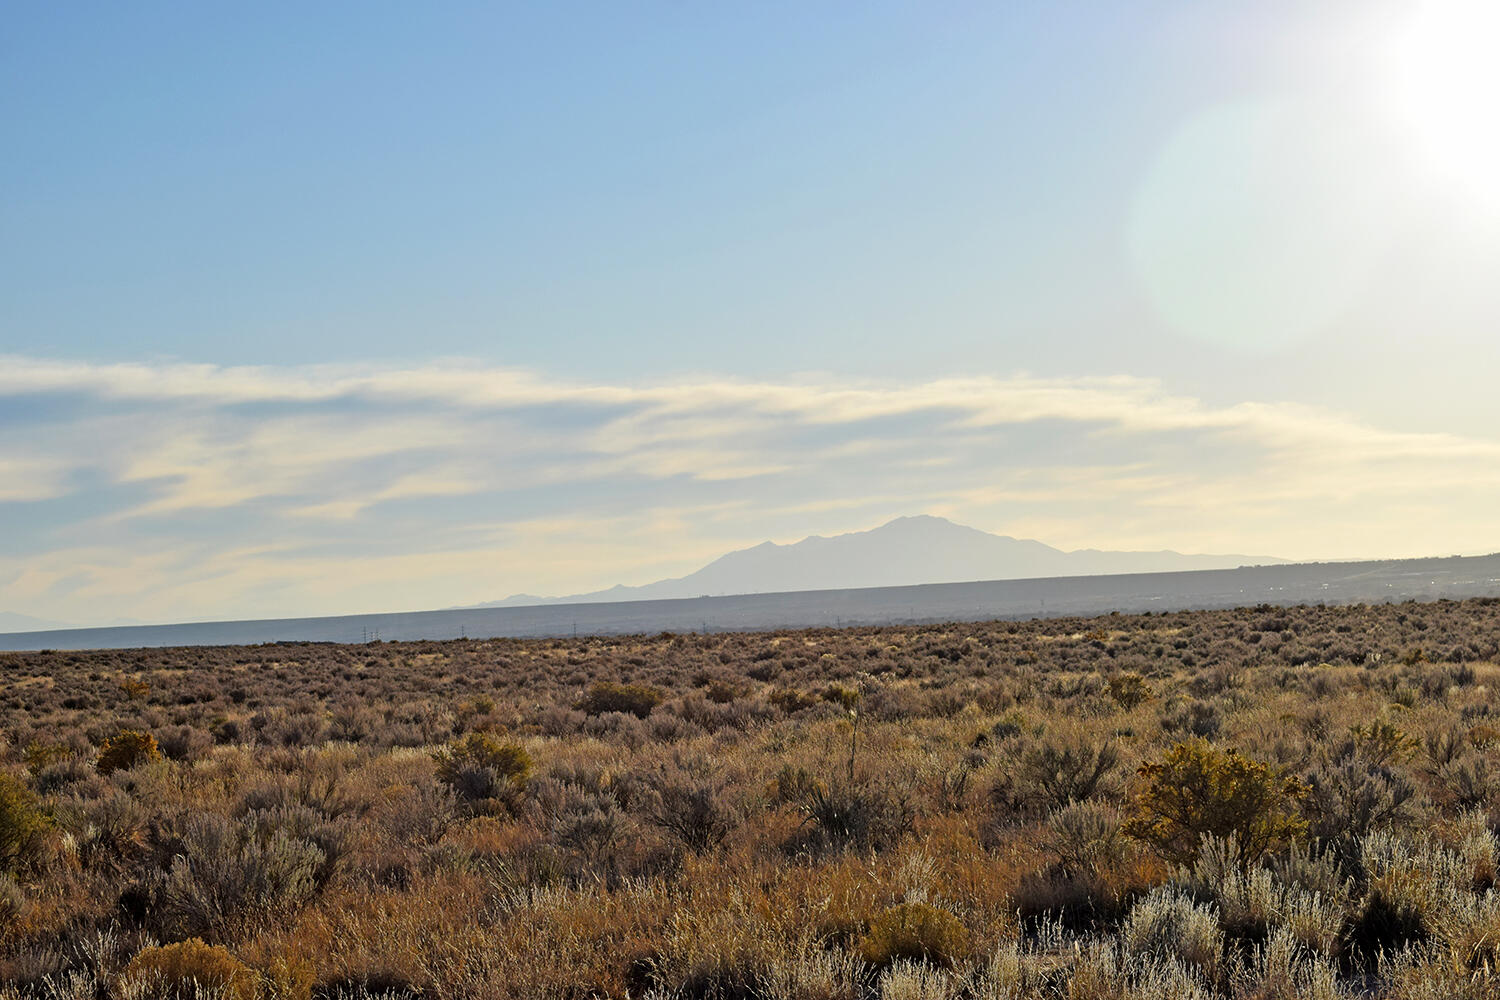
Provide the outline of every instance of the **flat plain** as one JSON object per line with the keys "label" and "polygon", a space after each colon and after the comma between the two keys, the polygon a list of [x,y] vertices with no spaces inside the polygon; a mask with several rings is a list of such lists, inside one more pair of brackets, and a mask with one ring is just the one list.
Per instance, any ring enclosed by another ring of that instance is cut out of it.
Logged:
{"label": "flat plain", "polygon": [[1494,997],[1500,989],[1500,711],[1500,599],[1314,606],[772,632],[32,652],[0,654],[0,996],[875,998]]}
{"label": "flat plain", "polygon": [[583,635],[621,636],[666,631],[722,632],[857,625],[874,626],[1098,615],[1107,613],[1226,609],[1261,604],[1368,604],[1500,596],[1500,553],[1483,556],[1247,566],[1232,569],[1034,578],[641,600],[470,608],[329,617],[78,628],[0,634],[0,650],[246,645],[273,642],[362,642],[372,639],[403,641],[473,637],[544,638]]}

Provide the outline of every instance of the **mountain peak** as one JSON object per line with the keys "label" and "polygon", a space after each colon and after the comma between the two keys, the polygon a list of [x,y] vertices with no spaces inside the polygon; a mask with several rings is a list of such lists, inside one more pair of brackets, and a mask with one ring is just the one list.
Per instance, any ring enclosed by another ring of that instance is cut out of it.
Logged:
{"label": "mountain peak", "polygon": [[879,531],[896,528],[944,527],[959,528],[966,530],[977,530],[959,525],[949,519],[939,516],[926,514],[899,516],[872,530]]}
{"label": "mountain peak", "polygon": [[769,541],[725,554],[687,576],[635,587],[617,585],[607,590],[547,601],[551,603],[665,599],[717,595],[830,590],[1010,579],[1232,568],[1250,563],[1284,562],[1280,560],[1237,555],[1184,555],[1168,551],[1147,552],[1063,551],[1038,541],[993,534],[932,514],[900,516],[874,528],[831,536],[810,535],[797,542],[784,545]]}

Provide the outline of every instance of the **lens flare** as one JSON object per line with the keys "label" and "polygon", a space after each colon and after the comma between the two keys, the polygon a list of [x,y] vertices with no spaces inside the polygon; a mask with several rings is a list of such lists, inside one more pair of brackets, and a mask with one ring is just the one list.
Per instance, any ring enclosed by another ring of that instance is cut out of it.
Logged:
{"label": "lens flare", "polygon": [[1129,229],[1129,253],[1143,290],[1160,317],[1181,334],[1243,354],[1281,351],[1332,326],[1366,290],[1372,266],[1391,236],[1388,183],[1373,151],[1379,148],[1350,121],[1321,106],[1263,100],[1217,106],[1187,121],[1163,147],[1145,175],[1133,201]]}
{"label": "lens flare", "polygon": [[1462,198],[1479,200],[1500,212],[1500,59],[1500,4],[1492,0],[1426,0],[1401,22],[1394,38],[1394,108],[1414,134],[1416,151],[1445,185]]}

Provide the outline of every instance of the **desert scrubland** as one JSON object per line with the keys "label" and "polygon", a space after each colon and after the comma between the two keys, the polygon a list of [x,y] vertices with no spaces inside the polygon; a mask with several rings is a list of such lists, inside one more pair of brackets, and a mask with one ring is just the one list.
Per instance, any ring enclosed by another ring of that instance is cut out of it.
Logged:
{"label": "desert scrubland", "polygon": [[237,997],[1075,998],[1492,997],[1500,994],[1500,715],[1500,600],[1378,606],[1273,608],[913,627],[611,638],[218,647],[0,655],[0,997]]}

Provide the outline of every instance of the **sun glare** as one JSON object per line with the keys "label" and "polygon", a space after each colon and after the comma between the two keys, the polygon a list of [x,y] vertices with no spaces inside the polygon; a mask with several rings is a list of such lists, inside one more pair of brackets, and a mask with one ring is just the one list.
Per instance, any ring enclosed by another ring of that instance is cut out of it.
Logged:
{"label": "sun glare", "polygon": [[1416,134],[1418,153],[1446,184],[1455,186],[1460,196],[1480,198],[1500,210],[1500,119],[1495,108],[1500,95],[1500,3],[1495,0],[1423,0],[1401,24],[1395,38],[1396,99],[1399,111]]}

